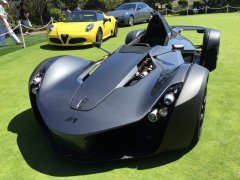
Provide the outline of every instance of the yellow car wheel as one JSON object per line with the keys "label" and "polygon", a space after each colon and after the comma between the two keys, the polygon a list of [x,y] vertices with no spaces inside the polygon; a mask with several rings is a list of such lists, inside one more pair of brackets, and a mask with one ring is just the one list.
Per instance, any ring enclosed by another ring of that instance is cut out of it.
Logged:
{"label": "yellow car wheel", "polygon": [[100,47],[102,43],[103,33],[101,28],[99,28],[96,35],[96,42],[98,42],[100,46],[98,47]]}
{"label": "yellow car wheel", "polygon": [[118,25],[119,24],[115,23],[114,32],[113,33],[113,37],[117,37],[118,31]]}

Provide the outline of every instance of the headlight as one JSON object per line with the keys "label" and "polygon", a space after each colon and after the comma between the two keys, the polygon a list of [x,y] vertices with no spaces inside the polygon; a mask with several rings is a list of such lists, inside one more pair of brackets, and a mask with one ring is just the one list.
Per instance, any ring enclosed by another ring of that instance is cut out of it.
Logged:
{"label": "headlight", "polygon": [[171,92],[169,93],[167,93],[164,97],[164,102],[166,105],[170,105],[175,101],[175,97],[173,93]]}
{"label": "headlight", "polygon": [[85,32],[89,32],[92,28],[93,30],[94,25],[92,22],[91,24],[87,25],[85,31]]}
{"label": "headlight", "polygon": [[154,122],[156,122],[159,118],[158,109],[155,109],[149,113],[148,116],[149,121]]}
{"label": "headlight", "polygon": [[43,77],[43,71],[41,71],[35,76],[36,77],[32,79],[34,80],[32,80],[30,85],[32,85],[30,87],[33,94],[36,95],[38,92],[40,88]]}
{"label": "headlight", "polygon": [[54,25],[52,23],[49,27],[49,32],[50,32],[54,29]]}
{"label": "headlight", "polygon": [[32,81],[31,86],[31,90],[34,95],[36,95],[38,93],[42,79],[43,78],[39,75],[37,75]]}
{"label": "headlight", "polygon": [[158,112],[161,117],[166,117],[168,114],[168,109],[165,107],[161,107]]}
{"label": "headlight", "polygon": [[152,110],[148,115],[148,120],[151,122],[155,122],[161,119],[164,119],[168,117],[172,110],[176,100],[178,97],[182,88],[183,84],[184,83],[179,83],[173,85],[168,88],[159,100],[159,102],[154,106]]}

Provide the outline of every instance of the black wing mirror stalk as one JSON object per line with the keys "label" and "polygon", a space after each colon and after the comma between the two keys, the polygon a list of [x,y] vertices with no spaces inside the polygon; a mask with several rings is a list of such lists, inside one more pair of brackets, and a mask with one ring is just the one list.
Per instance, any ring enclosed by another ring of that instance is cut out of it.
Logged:
{"label": "black wing mirror stalk", "polygon": [[103,43],[100,42],[93,42],[93,46],[94,46],[100,49],[105,52],[109,55],[113,54],[112,53],[102,48],[101,49],[101,44]]}

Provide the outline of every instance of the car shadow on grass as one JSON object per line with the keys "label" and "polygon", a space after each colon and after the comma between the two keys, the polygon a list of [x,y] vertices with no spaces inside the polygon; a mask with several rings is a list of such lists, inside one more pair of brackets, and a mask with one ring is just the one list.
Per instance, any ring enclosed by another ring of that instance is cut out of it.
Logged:
{"label": "car shadow on grass", "polygon": [[162,166],[169,163],[176,161],[183,156],[192,149],[192,147],[177,151],[162,154],[157,156],[135,159],[93,163],[79,163],[68,160],[60,156],[55,154],[46,143],[45,138],[41,133],[40,127],[38,125],[33,113],[32,109],[28,109],[17,115],[12,119],[8,126],[8,131],[12,132],[17,134],[17,143],[20,151],[23,157],[29,166],[35,170],[48,175],[60,177],[64,177],[71,176],[92,174],[105,172],[110,171],[114,169],[125,168],[131,168],[141,170]]}
{"label": "car shadow on grass", "polygon": [[41,45],[40,48],[44,50],[57,51],[62,51],[75,50],[79,50],[83,49],[82,50],[91,48],[95,47],[93,45],[77,46],[56,46],[48,44],[43,44],[45,45]]}
{"label": "car shadow on grass", "polygon": [[[61,51],[76,50],[83,50],[91,48],[98,48],[94,45],[88,45],[72,46],[58,46],[47,44],[43,44],[45,45],[41,45],[40,48],[44,50],[53,51]],[[102,41],[103,43],[109,39],[113,37],[108,37]]]}

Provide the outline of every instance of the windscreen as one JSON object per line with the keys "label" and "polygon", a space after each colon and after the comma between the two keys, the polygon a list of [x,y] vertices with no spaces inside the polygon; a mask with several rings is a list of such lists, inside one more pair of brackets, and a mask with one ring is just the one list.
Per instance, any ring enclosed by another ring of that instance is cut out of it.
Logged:
{"label": "windscreen", "polygon": [[77,12],[73,11],[70,16],[66,19],[66,22],[93,22],[97,21],[97,17],[96,12],[92,12],[76,11]]}

